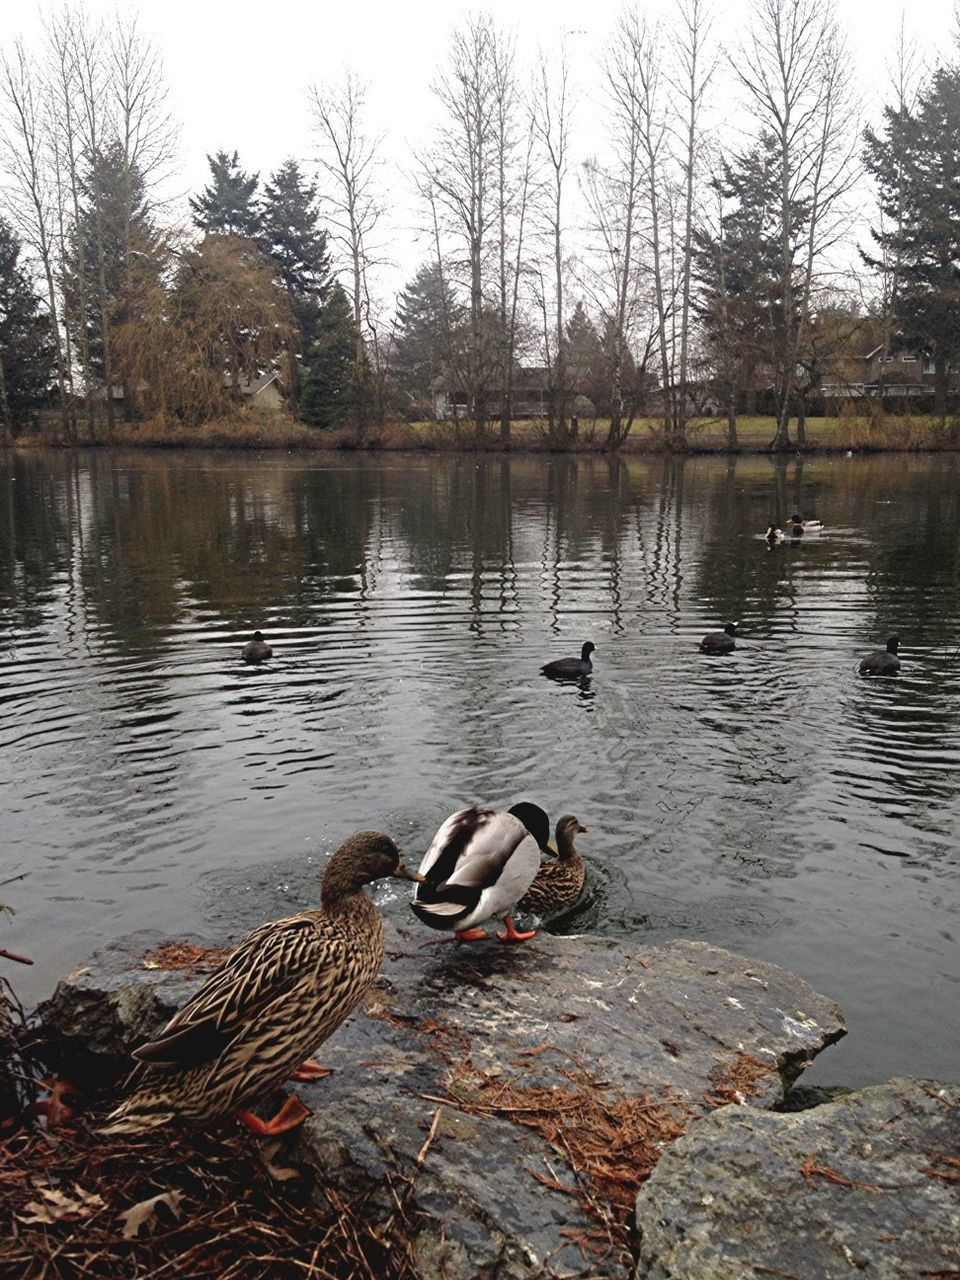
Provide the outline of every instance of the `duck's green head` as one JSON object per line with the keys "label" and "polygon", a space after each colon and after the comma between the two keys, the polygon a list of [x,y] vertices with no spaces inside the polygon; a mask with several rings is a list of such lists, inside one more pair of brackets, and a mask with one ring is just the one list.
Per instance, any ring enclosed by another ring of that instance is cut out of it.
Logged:
{"label": "duck's green head", "polygon": [[520,802],[510,808],[509,812],[519,820],[536,841],[541,850],[548,852],[553,852],[550,848],[550,826],[549,817],[543,809],[531,802]]}

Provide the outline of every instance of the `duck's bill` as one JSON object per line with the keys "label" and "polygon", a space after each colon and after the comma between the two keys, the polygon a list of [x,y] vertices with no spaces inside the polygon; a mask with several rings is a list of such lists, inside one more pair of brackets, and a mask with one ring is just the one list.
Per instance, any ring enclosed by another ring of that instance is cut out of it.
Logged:
{"label": "duck's bill", "polygon": [[406,867],[402,862],[392,874],[396,877],[417,883],[425,883],[426,877],[417,872],[412,871]]}
{"label": "duck's bill", "polygon": [[548,841],[547,844],[546,849],[548,853],[556,857],[560,856],[558,851],[553,843]]}

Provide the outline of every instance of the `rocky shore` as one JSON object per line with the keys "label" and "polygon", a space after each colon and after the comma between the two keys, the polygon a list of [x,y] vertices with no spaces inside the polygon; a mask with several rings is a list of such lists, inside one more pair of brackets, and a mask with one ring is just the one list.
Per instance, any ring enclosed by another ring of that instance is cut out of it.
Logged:
{"label": "rocky shore", "polygon": [[[332,1076],[297,1088],[314,1113],[281,1156],[312,1179],[317,1201],[362,1201],[373,1224],[395,1221],[401,1191],[415,1273],[427,1280],[580,1276],[729,1280],[766,1275],[816,1280],[864,1273],[876,1278],[960,1274],[960,1086],[904,1081],[850,1093],[796,1113],[777,1110],[806,1064],[846,1032],[838,1005],[786,971],[702,943],[679,941],[656,947],[600,938],[540,936],[525,946],[433,944],[419,931],[390,925],[384,969],[364,1004],[321,1050]],[[193,969],[156,968],[158,938],[140,935],[110,946],[64,982],[38,1011],[46,1032],[59,1047],[57,1067],[82,1088],[109,1091],[126,1068],[129,1050],[164,1021],[204,977]]]}

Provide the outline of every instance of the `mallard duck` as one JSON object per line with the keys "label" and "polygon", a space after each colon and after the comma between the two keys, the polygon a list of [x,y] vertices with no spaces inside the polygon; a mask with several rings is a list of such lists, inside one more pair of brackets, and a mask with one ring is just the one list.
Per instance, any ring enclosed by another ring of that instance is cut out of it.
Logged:
{"label": "mallard duck", "polygon": [[383,833],[364,831],[349,837],[332,856],[323,875],[320,908],[262,925],[247,936],[155,1038],[133,1051],[138,1064],[128,1082],[136,1090],[110,1114],[104,1133],[132,1133],[155,1127],[178,1117],[202,1123],[233,1112],[256,1133],[281,1133],[300,1123],[310,1113],[297,1096],[291,1095],[274,1117],[266,1121],[241,1108],[277,1086],[303,1064],[305,1076],[327,1074],[307,1057],[347,1019],[377,974],[384,955],[383,923],[363,886],[383,877],[418,878],[404,867],[395,843]]}
{"label": "mallard duck", "polygon": [[898,656],[899,638],[896,634],[887,640],[886,648],[872,651],[863,657],[859,665],[859,674],[864,674],[888,676],[896,675],[900,668],[900,660]]}
{"label": "mallard duck", "polygon": [[472,941],[486,938],[486,932],[477,926],[492,918],[502,919],[507,929],[497,933],[502,941],[520,941],[534,936],[536,931],[516,931],[511,915],[521,897],[527,892],[540,866],[540,850],[549,848],[549,818],[540,807],[524,802],[506,812],[475,806],[453,813],[439,828],[420,866],[420,879],[411,907],[422,922],[437,930],[453,930],[457,940]]}
{"label": "mallard duck", "polygon": [[708,633],[701,641],[699,647],[700,652],[708,654],[723,654],[731,652],[736,648],[735,640],[737,629],[737,625],[733,623],[727,623],[721,632]]}
{"label": "mallard duck", "polygon": [[256,630],[252,639],[245,644],[242,651],[242,657],[245,662],[252,663],[258,663],[272,657],[272,648],[264,639],[261,631]]}
{"label": "mallard duck", "polygon": [[558,855],[542,863],[531,885],[518,904],[518,910],[532,914],[542,919],[572,907],[580,897],[585,879],[585,868],[583,860],[575,846],[575,835],[589,831],[572,815],[565,815],[558,819],[555,830]]}
{"label": "mallard duck", "polygon": [[794,513],[790,518],[790,532],[793,537],[797,537],[802,536],[807,533],[817,533],[822,531],[824,527],[823,522],[818,519],[802,519],[798,513]]}
{"label": "mallard duck", "polygon": [[594,670],[590,655],[595,651],[595,646],[592,642],[588,641],[583,644],[580,658],[569,657],[551,661],[540,668],[541,673],[547,676],[555,678],[574,677],[590,674]]}

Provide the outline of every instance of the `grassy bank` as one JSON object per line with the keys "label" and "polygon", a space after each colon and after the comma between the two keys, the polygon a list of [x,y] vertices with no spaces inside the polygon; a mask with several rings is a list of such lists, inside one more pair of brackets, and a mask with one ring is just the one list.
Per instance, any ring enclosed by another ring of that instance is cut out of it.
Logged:
{"label": "grassy bank", "polygon": [[[89,445],[165,448],[324,450],[439,451],[500,450],[499,424],[491,424],[481,439],[472,424],[443,422],[391,423],[359,431],[351,426],[318,431],[278,412],[257,414],[247,410],[229,418],[212,421],[198,427],[160,420],[117,424],[111,434],[102,425],[92,439],[83,427],[76,440],[64,440],[58,424],[50,423],[41,431],[18,436],[15,443],[25,447]],[[928,416],[913,417],[875,413],[867,417],[844,416],[807,418],[805,450],[818,452],[875,451],[942,451],[960,448],[960,422]],[[725,419],[694,419],[688,426],[685,453],[729,452]],[[755,453],[768,451],[776,430],[772,417],[740,417],[737,426],[739,451]],[[549,440],[545,420],[525,420],[512,423],[509,448],[516,451],[547,452],[559,448]],[[622,453],[656,453],[666,451],[660,422],[647,418],[636,420]],[[578,437],[559,447],[566,452],[602,452],[609,424],[606,420],[581,421]],[[791,451],[800,448],[795,441],[796,423],[791,424]]]}

